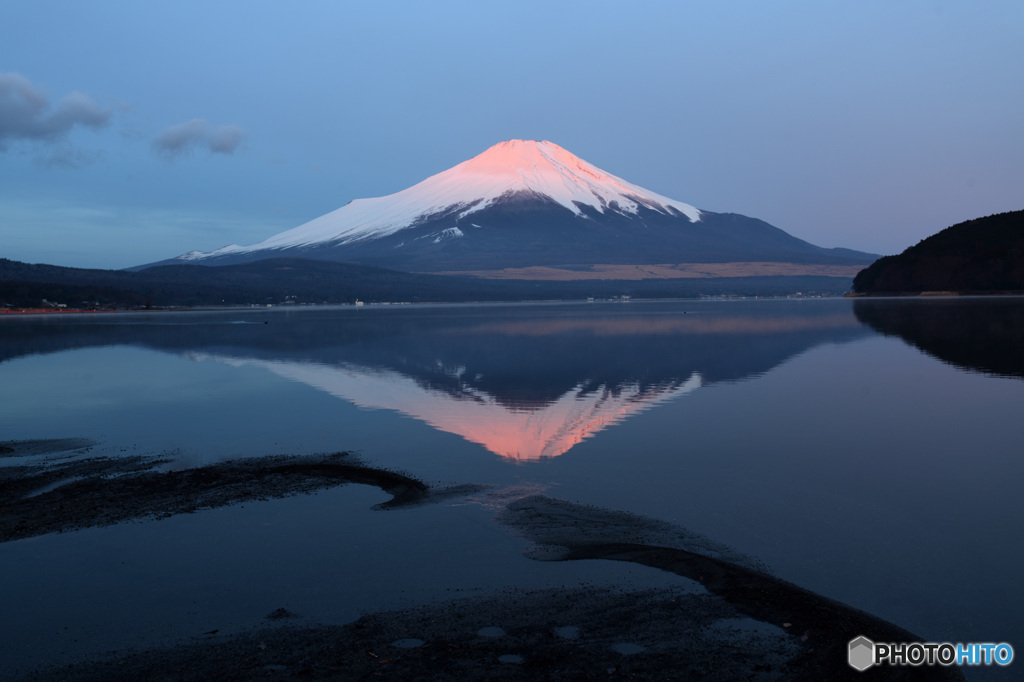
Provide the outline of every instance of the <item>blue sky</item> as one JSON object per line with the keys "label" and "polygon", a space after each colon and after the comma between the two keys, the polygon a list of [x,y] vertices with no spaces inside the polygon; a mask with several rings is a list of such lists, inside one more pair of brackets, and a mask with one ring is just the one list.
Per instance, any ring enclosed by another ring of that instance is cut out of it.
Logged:
{"label": "blue sky", "polygon": [[819,245],[894,253],[955,222],[1024,206],[1024,2],[853,1],[609,2],[447,2],[66,2],[5,0],[0,23],[0,257],[73,266],[120,268],[225,245],[253,243],[358,199],[394,193],[510,138],[549,139],[612,174],[702,209],[755,216]]}

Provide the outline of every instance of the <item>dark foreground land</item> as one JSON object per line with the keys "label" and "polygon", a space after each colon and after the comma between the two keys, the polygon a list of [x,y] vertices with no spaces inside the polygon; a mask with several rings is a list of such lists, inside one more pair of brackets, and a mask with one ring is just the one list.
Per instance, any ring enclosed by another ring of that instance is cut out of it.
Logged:
{"label": "dark foreground land", "polygon": [[[645,517],[535,495],[514,500],[498,513],[495,521],[534,543],[528,555],[543,562],[603,559],[640,563],[686,577],[679,589],[637,592],[590,588],[530,591],[509,590],[482,598],[447,601],[399,611],[369,614],[350,624],[296,627],[284,608],[268,614],[265,622],[247,634],[219,638],[214,631],[198,641],[109,658],[35,670],[25,680],[193,680],[384,679],[457,680],[615,679],[772,680],[963,680],[959,669],[934,667],[874,668],[860,674],[846,664],[846,646],[860,634],[876,641],[921,641],[918,637],[892,624],[774,577],[753,561],[685,529]],[[483,490],[484,486],[435,489],[412,477],[371,467],[346,454],[242,460],[182,471],[159,471],[156,460],[89,458],[87,440],[0,442],[0,457],[24,462],[0,468],[0,483],[5,491],[0,512],[0,542],[91,526],[191,512],[246,500],[285,496],[348,483],[375,485],[393,496],[378,509],[430,503]]]}

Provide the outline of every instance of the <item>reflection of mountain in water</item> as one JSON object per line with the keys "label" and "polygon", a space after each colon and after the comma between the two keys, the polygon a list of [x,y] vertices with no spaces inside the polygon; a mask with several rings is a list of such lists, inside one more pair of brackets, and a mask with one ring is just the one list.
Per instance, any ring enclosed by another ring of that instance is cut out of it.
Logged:
{"label": "reflection of mountain in water", "polygon": [[94,345],[132,344],[235,364],[255,364],[363,407],[395,410],[461,436],[507,458],[532,459],[560,455],[584,439],[645,409],[714,382],[739,380],[762,374],[790,357],[821,343],[846,341],[866,334],[843,301],[700,304],[561,305],[374,309],[321,309],[283,313],[154,315],[114,325],[97,320],[54,325],[24,325],[23,333],[0,340],[0,357]]}
{"label": "reflection of mountain in water", "polygon": [[504,404],[497,398],[466,384],[459,385],[459,391],[439,391],[397,371],[348,364],[333,366],[311,363],[213,358],[237,365],[255,364],[286,378],[306,384],[365,408],[391,409],[423,421],[439,430],[455,434],[509,459],[533,460],[560,455],[590,436],[630,416],[659,403],[701,387],[700,375],[694,374],[685,381],[643,388],[638,383],[614,386],[579,384],[554,400],[516,408]]}
{"label": "reflection of mountain in water", "polygon": [[933,299],[865,299],[855,301],[854,311],[858,319],[882,334],[899,337],[905,342],[949,364],[969,370],[1009,377],[1024,378],[1024,299],[1017,297],[992,298]]}

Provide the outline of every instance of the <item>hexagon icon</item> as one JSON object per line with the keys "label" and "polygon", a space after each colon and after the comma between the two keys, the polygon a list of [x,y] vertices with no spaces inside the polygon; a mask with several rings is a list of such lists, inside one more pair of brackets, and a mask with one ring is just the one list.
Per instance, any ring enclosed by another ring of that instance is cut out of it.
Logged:
{"label": "hexagon icon", "polygon": [[849,642],[848,655],[848,661],[850,666],[859,671],[863,671],[872,666],[874,662],[874,643],[862,635]]}

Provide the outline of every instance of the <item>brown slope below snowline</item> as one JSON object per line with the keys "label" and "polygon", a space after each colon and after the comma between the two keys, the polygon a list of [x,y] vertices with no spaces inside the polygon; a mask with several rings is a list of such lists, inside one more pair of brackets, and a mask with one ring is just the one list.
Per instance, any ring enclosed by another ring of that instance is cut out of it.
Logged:
{"label": "brown slope below snowline", "polygon": [[[688,678],[811,679],[963,679],[958,668],[878,668],[858,674],[846,665],[846,643],[860,634],[877,641],[920,641],[912,632],[769,575],[729,549],[662,521],[533,495],[508,504],[497,519],[542,548],[532,556],[546,560],[611,559],[656,567],[697,581],[717,598],[674,591],[623,593],[606,590],[554,590],[507,594],[365,616],[350,625],[276,629],[134,654],[125,657],[42,670],[29,676],[38,680],[217,679],[357,679],[373,675],[394,679],[591,679],[613,673],[638,679]],[[190,512],[245,500],[287,496],[351,482],[377,486],[394,496],[380,510],[482,491],[485,486],[463,486],[436,491],[413,477],[368,467],[340,453],[313,457],[275,457],[239,460],[178,472],[149,472],[154,461],[136,457],[112,460],[100,458],[6,468],[0,541],[83,527]],[[8,457],[40,453],[38,442],[0,443]],[[421,639],[424,645],[410,649],[393,647],[402,638]],[[557,636],[556,628],[582,623],[576,636]],[[498,638],[480,634],[480,628],[497,625],[506,632]],[[614,647],[623,641],[641,648],[628,657]],[[502,655],[517,655],[511,664],[498,659]],[[31,491],[57,486],[33,496]]]}
{"label": "brown slope below snowline", "polygon": [[591,280],[619,280],[632,281],[654,279],[705,279],[718,278],[814,276],[821,277],[852,278],[868,265],[829,265],[774,262],[725,262],[720,263],[634,264],[598,264],[576,267],[541,266],[489,270],[457,271],[433,273],[438,275],[469,276],[483,279],[500,280],[574,281]]}

